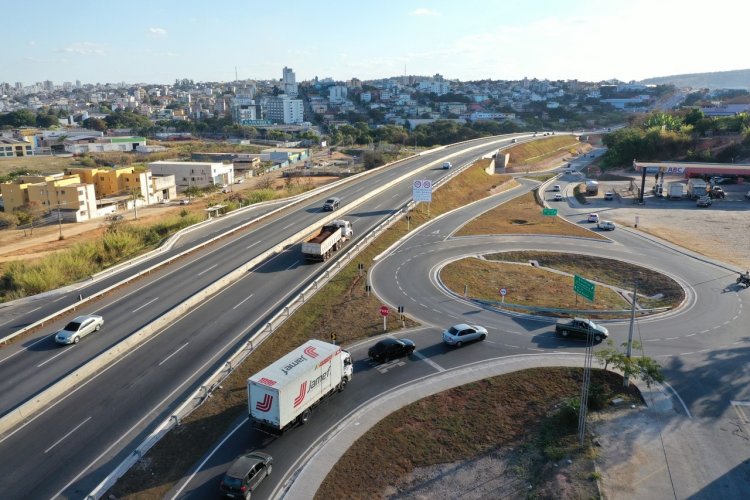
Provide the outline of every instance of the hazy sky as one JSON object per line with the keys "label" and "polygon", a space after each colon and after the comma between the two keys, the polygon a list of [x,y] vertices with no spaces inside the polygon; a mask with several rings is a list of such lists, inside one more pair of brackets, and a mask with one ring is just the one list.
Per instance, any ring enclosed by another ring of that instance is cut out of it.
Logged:
{"label": "hazy sky", "polygon": [[353,77],[369,79],[407,74],[443,76],[462,80],[539,78],[596,81],[613,78],[625,81],[676,74],[749,68],[747,33],[750,4],[747,0],[630,0],[412,1],[381,0],[374,2],[330,0],[324,2],[232,0],[91,1],[36,0],[32,2],[3,2],[0,44],[3,49],[0,82],[29,84],[44,80],[92,83],[118,82],[173,83],[177,77],[201,81],[234,81],[236,68],[239,79],[280,79],[284,65],[294,69],[298,82],[316,76],[345,80]]}

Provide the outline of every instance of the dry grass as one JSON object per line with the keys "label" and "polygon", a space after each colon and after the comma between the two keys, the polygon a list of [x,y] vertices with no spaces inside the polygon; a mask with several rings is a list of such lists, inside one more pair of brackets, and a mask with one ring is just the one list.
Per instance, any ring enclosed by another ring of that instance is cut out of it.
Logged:
{"label": "dry grass", "polygon": [[[468,384],[421,400],[389,415],[358,440],[335,465],[315,495],[315,499],[382,498],[386,490],[394,491],[406,485],[404,479],[416,467],[467,459],[501,447],[511,447],[517,451],[513,471],[520,476],[518,483],[524,490],[503,493],[510,498],[535,498],[538,492],[547,490],[559,471],[547,465],[551,459],[569,457],[575,461],[584,461],[589,474],[595,470],[587,447],[579,447],[575,439],[576,425],[566,426],[557,416],[556,410],[562,402],[578,395],[582,373],[580,369],[548,368],[521,371]],[[622,390],[622,377],[595,369],[592,373],[592,386],[600,387],[601,398],[613,397]],[[598,490],[593,480],[576,481],[577,498],[598,497]],[[533,485],[531,490],[526,489],[527,484]]]}
{"label": "dry grass", "polygon": [[583,144],[579,142],[574,136],[567,135],[551,136],[547,138],[528,142],[520,143],[503,152],[510,154],[509,168],[514,168],[524,166],[531,166],[542,163],[549,159],[556,159],[563,156],[574,155],[588,148]]}
{"label": "dry grass", "polygon": [[537,234],[560,235],[600,239],[606,239],[597,233],[566,221],[559,217],[542,216],[542,206],[537,203],[534,193],[527,193],[509,202],[499,206],[481,215],[464,226],[457,232],[455,236],[465,236],[495,234]]}
{"label": "dry grass", "polygon": [[80,165],[78,158],[53,156],[30,156],[25,157],[0,160],[0,176],[6,175],[13,171],[24,169],[30,173],[58,173],[63,171],[64,169]]}
{"label": "dry grass", "polygon": [[629,303],[620,295],[610,288],[600,286],[596,288],[595,300],[593,303],[578,298],[573,291],[573,277],[555,273],[525,265],[495,262],[474,258],[470,258],[450,263],[441,270],[440,276],[444,283],[457,294],[462,293],[464,286],[468,286],[468,295],[473,298],[488,300],[500,300],[499,289],[504,287],[508,293],[505,298],[507,302],[522,305],[569,309],[592,309],[597,310],[628,309]]}

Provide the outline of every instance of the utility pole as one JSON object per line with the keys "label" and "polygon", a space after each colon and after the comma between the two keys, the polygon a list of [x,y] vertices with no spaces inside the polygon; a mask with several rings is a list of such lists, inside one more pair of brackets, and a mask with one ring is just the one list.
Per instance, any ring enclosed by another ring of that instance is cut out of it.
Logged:
{"label": "utility pole", "polygon": [[[635,311],[636,306],[637,288],[637,280],[634,280],[634,286],[632,299],[631,312],[631,316],[627,346],[626,356],[629,361],[632,354],[632,345],[634,329]],[[629,378],[626,373],[623,379],[623,385],[626,389],[629,385]]]}

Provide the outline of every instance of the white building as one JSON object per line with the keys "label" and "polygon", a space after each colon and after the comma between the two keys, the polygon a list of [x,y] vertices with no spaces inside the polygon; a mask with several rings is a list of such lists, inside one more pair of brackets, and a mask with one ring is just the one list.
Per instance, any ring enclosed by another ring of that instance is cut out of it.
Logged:
{"label": "white building", "polygon": [[262,117],[260,108],[250,96],[246,95],[239,95],[232,99],[231,110],[232,121],[235,123],[242,123],[246,120],[260,120]]}
{"label": "white building", "polygon": [[291,68],[285,67],[283,68],[282,83],[282,88],[285,94],[294,97],[298,96],[298,89],[295,74]]}
{"label": "white building", "polygon": [[267,98],[267,118],[272,121],[277,123],[292,124],[300,124],[304,121],[303,102],[301,99],[292,99],[286,95],[278,95],[280,96]]}
{"label": "white building", "polygon": [[328,90],[329,92],[329,99],[331,103],[339,103],[347,99],[348,92],[347,87],[338,85],[330,86]]}
{"label": "white building", "polygon": [[204,188],[203,187],[228,185],[234,183],[234,169],[232,164],[227,164],[210,162],[155,161],[148,164],[152,174],[161,176],[174,175],[176,186],[181,189],[192,187]]}

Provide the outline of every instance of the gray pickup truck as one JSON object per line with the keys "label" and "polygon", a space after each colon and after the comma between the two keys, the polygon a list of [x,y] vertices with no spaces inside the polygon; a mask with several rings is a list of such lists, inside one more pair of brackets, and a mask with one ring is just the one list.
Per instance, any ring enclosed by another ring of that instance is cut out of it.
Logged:
{"label": "gray pickup truck", "polygon": [[591,320],[580,318],[574,318],[568,321],[562,320],[558,321],[555,328],[556,333],[563,337],[576,337],[586,339],[590,331],[595,342],[600,342],[608,337],[608,330],[604,327],[595,323]]}

